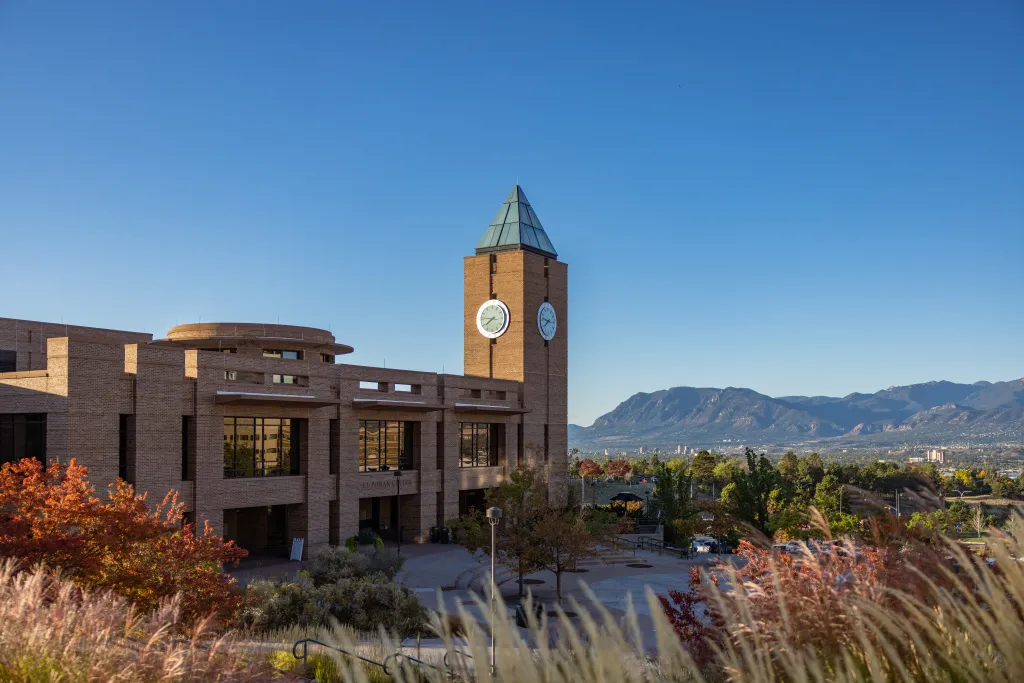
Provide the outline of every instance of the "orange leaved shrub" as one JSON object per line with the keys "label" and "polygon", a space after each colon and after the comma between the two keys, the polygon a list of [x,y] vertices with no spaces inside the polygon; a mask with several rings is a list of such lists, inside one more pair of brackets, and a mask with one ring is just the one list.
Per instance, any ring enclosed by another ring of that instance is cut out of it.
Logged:
{"label": "orange leaved shrub", "polygon": [[172,491],[152,511],[147,508],[145,495],[136,494],[130,485],[120,480],[110,486],[107,500],[98,499],[87,478],[87,469],[72,460],[66,465],[52,462],[47,468],[33,458],[0,467],[0,556],[21,559],[23,568],[39,564],[62,569],[64,576],[84,588],[110,590],[130,600],[140,610],[153,611],[162,600],[180,593],[179,611],[187,623],[206,616],[230,617],[241,599],[233,580],[222,571],[224,563],[236,563],[248,553],[217,536],[207,521],[198,534],[192,525],[183,523],[184,505]]}

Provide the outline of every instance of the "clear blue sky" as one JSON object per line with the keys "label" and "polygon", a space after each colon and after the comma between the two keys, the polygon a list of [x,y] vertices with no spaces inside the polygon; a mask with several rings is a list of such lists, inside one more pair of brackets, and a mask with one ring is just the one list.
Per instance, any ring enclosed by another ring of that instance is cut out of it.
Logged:
{"label": "clear blue sky", "polygon": [[570,420],[585,424],[633,393],[677,385],[746,386],[770,394],[841,394],[933,379],[1002,380],[1024,376],[1024,5],[1017,1],[588,3],[556,9],[552,3],[426,2],[45,2],[5,0],[0,15],[0,315],[149,331],[160,336],[173,324],[205,320],[277,321],[329,328],[356,348],[352,362],[451,372],[462,369],[462,263],[518,177],[570,272]]}

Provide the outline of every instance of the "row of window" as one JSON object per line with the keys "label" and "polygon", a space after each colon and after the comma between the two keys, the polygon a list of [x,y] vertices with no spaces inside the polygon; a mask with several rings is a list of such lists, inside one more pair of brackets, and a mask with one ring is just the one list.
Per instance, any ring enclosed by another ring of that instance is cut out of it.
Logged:
{"label": "row of window", "polygon": [[[264,349],[262,352],[263,357],[290,360],[302,360],[304,357],[304,352],[300,350],[290,350]],[[200,348],[199,350],[220,352],[233,354],[237,353],[237,349],[233,347],[220,347],[216,348]],[[321,353],[320,358],[323,363],[335,363],[335,356],[331,354],[325,354]]]}
{"label": "row of window", "polygon": [[[247,417],[224,417],[223,422],[223,456],[224,476],[229,478],[292,475],[300,474],[300,444],[302,420],[289,418]],[[409,421],[360,421],[358,452],[359,472],[373,472],[411,469],[413,465],[414,423]],[[0,464],[33,457],[46,462],[46,414],[5,414],[0,416]],[[459,467],[497,466],[504,456],[504,424],[460,423]],[[134,479],[135,421],[133,415],[121,415],[119,425],[118,474],[126,480]],[[192,418],[183,415],[181,427],[181,475],[183,480],[193,480],[195,475],[195,428]],[[331,440],[332,473],[338,444]]]}

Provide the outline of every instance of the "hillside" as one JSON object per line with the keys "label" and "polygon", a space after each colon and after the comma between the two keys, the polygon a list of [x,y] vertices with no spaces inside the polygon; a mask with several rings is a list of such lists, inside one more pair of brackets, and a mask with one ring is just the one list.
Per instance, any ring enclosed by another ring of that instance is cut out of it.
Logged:
{"label": "hillside", "polygon": [[727,440],[766,444],[780,444],[829,439],[844,442],[868,439],[874,443],[943,440],[961,436],[978,440],[1024,441],[1024,378],[1007,382],[963,384],[942,381],[888,388],[871,394],[853,393],[844,397],[788,396],[775,398],[744,388],[706,388],[678,387],[632,396],[587,427],[569,426],[570,446],[586,448],[633,448],[641,445],[670,447],[679,444],[705,444]]}

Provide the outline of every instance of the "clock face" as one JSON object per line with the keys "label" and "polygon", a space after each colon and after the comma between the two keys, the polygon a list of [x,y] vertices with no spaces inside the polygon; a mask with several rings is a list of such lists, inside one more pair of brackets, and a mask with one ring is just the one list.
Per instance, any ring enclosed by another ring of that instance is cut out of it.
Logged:
{"label": "clock face", "polygon": [[504,334],[508,327],[510,320],[508,308],[504,303],[496,299],[492,299],[483,303],[478,310],[476,321],[479,332],[484,336],[490,338],[496,338]]}
{"label": "clock face", "polygon": [[548,302],[544,302],[539,308],[537,316],[537,321],[538,329],[542,337],[547,341],[551,340],[554,336],[557,328],[557,317],[553,306]]}

